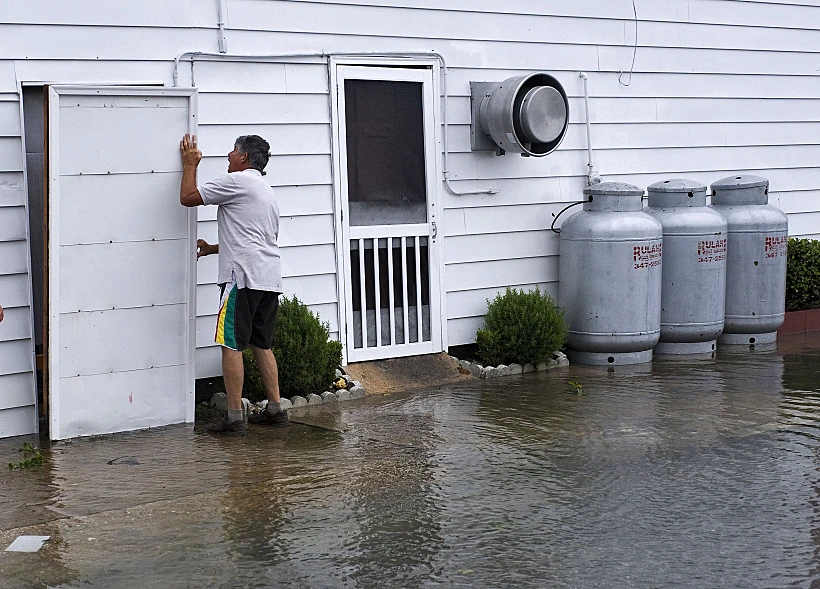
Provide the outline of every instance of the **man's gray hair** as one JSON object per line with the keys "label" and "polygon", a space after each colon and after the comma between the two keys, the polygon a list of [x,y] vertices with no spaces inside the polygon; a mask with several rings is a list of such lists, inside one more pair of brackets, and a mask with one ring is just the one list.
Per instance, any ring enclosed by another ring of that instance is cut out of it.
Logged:
{"label": "man's gray hair", "polygon": [[262,175],[266,175],[264,170],[271,156],[269,143],[258,135],[245,135],[237,138],[235,142],[235,148],[241,153],[248,154],[249,163],[250,167],[259,171]]}

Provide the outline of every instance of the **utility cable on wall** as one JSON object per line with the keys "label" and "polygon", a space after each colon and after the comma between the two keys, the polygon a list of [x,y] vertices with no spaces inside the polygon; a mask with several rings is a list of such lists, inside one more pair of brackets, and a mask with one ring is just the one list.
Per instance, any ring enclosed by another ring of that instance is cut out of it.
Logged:
{"label": "utility cable on wall", "polygon": [[626,83],[622,80],[624,73],[621,69],[618,80],[621,85],[628,87],[631,83],[635,62],[638,43],[638,18],[635,0],[632,0],[633,9],[635,26],[635,39],[633,49],[633,54],[632,61],[629,73],[629,81]]}

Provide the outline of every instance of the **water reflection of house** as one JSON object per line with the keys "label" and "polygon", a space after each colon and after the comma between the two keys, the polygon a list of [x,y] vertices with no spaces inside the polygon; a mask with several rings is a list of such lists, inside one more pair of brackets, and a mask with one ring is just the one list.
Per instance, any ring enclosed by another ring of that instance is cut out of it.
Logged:
{"label": "water reflection of house", "polygon": [[[88,0],[72,3],[49,1],[5,5],[0,29],[6,50],[0,58],[0,302],[7,310],[0,334],[0,435],[17,435],[37,429],[35,356],[42,353],[52,437],[61,437],[193,419],[193,380],[219,374],[219,350],[210,342],[216,302],[214,258],[193,263],[192,240],[197,236],[217,241],[215,211],[206,207],[191,217],[174,202],[180,168],[176,148],[179,134],[197,130],[205,156],[200,181],[225,171],[225,155],[237,135],[257,132],[270,140],[274,154],[268,175],[280,199],[286,294],[299,296],[328,323],[351,361],[433,352],[473,341],[488,299],[506,286],[557,290],[557,237],[548,230],[555,212],[579,197],[588,174],[582,72],[590,74],[592,134],[598,168],[608,178],[643,186],[671,176],[688,176],[707,183],[736,171],[749,171],[771,179],[771,200],[789,213],[793,235],[818,236],[817,182],[820,6],[724,0],[636,3],[626,0],[581,2],[370,2],[286,0],[139,0],[125,4]],[[471,81],[496,82],[537,71],[549,73],[567,90],[570,115],[566,138],[555,152],[541,159],[471,149]]]}

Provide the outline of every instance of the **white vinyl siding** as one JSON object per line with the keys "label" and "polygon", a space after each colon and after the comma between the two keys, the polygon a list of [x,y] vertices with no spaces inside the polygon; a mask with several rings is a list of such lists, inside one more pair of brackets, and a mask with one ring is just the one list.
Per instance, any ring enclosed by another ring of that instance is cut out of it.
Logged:
{"label": "white vinyl siding", "polygon": [[[230,52],[240,54],[314,52],[439,52],[446,58],[451,179],[456,190],[495,188],[498,194],[454,196],[443,190],[445,279],[448,344],[472,342],[489,298],[509,286],[557,291],[557,236],[548,230],[554,213],[582,196],[587,162],[581,70],[589,74],[596,165],[607,180],[625,181],[644,187],[663,178],[687,177],[706,184],[740,171],[763,176],[771,180],[770,202],[788,212],[791,235],[820,238],[820,0],[637,0],[639,44],[630,87],[619,84],[619,70],[628,82],[635,31],[631,0],[404,0],[227,0],[226,33]],[[325,60],[212,61],[180,62],[179,84],[199,87],[199,134],[205,157],[200,168],[200,183],[223,173],[234,137],[253,132],[268,138],[273,154],[267,175],[276,190],[282,214],[281,239],[286,295],[296,295],[329,322],[334,336],[338,334],[338,317],[329,88]],[[0,61],[0,94],[0,116],[7,111],[2,98],[16,100],[17,80],[75,83],[171,83],[172,59],[184,50],[216,51],[216,0],[136,0],[128,4],[89,0],[70,3],[48,0],[37,4],[8,3],[0,27],[8,53]],[[470,81],[498,81],[542,69],[559,79],[570,97],[571,123],[562,147],[545,159],[470,152]],[[219,350],[212,345],[217,298],[215,258],[198,262],[197,377],[219,373]],[[2,188],[22,180],[19,124],[0,120],[0,208],[22,206],[21,194]],[[0,295],[7,275],[25,278],[25,245],[0,235]],[[217,241],[214,210],[199,210],[199,236]],[[0,229],[14,223],[19,213],[0,210]]]}
{"label": "white vinyl siding", "polygon": [[[197,178],[200,184],[226,172],[227,155],[238,135],[258,134],[270,142],[272,155],[264,176],[273,186],[280,209],[280,246],[285,296],[296,296],[329,325],[332,339],[339,337],[331,159],[331,142],[326,63],[322,62],[296,64],[210,61],[202,60],[194,64],[194,79],[199,92],[199,145],[204,155]],[[218,350],[213,343],[219,292],[216,282],[217,257],[205,257],[198,261],[197,347],[200,358],[199,377],[220,374]],[[200,237],[211,243],[218,242],[215,207],[201,207],[198,211],[198,231]],[[190,83],[190,66],[181,68]]]}
{"label": "white vinyl siding", "polygon": [[4,307],[5,319],[0,325],[0,437],[32,433],[37,427],[33,372],[34,368],[30,299],[31,295],[28,265],[26,198],[23,169],[23,155],[20,118],[20,107],[17,94],[0,94],[0,306]]}
{"label": "white vinyl siding", "polygon": [[[635,28],[630,0],[511,2],[447,0],[385,1],[237,0],[230,2],[230,34],[249,39],[268,29],[284,39],[289,51],[329,50],[350,51],[439,51],[448,60],[448,116],[450,139],[450,175],[457,190],[496,188],[499,194],[454,196],[444,192],[445,274],[449,345],[472,342],[487,301],[507,286],[542,289],[557,294],[557,236],[548,230],[554,214],[566,204],[579,199],[586,180],[586,148],[581,71],[590,73],[592,134],[597,169],[609,179],[630,182],[642,187],[669,177],[688,177],[706,183],[743,171],[771,179],[770,202],[789,214],[791,235],[820,238],[820,215],[816,198],[820,184],[820,2],[750,2],[735,0],[659,0],[638,3],[639,47],[630,87],[619,84],[617,71],[630,69]],[[556,76],[570,95],[571,125],[559,151],[543,159],[470,152],[470,81],[494,81],[543,69]]]}

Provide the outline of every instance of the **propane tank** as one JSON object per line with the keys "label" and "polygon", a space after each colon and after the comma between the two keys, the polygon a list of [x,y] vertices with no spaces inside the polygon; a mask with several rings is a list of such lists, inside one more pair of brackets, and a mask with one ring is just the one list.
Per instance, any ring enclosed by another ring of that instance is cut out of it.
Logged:
{"label": "propane tank", "polygon": [[718,336],[723,332],[726,283],[727,222],[721,214],[707,206],[706,186],[690,180],[674,179],[655,183],[648,187],[648,207],[644,209],[661,223],[663,230],[664,258],[662,274],[660,340],[654,349],[655,354],[701,354],[714,352]]}
{"label": "propane tank", "polygon": [[776,340],[777,330],[783,323],[785,315],[785,294],[788,230],[787,216],[777,208],[768,204],[768,180],[759,176],[739,175],[722,179],[712,184],[712,207],[723,215],[728,222],[726,291],[724,332],[718,340],[718,344],[774,347]]}
{"label": "propane tank", "polygon": [[567,339],[570,359],[575,363],[597,365],[616,365],[635,364],[652,361],[652,349],[660,338],[661,263],[662,259],[662,226],[654,217],[642,211],[643,190],[626,183],[606,182],[585,188],[583,210],[570,217],[560,229],[559,288],[559,304],[563,308],[568,327]]}

